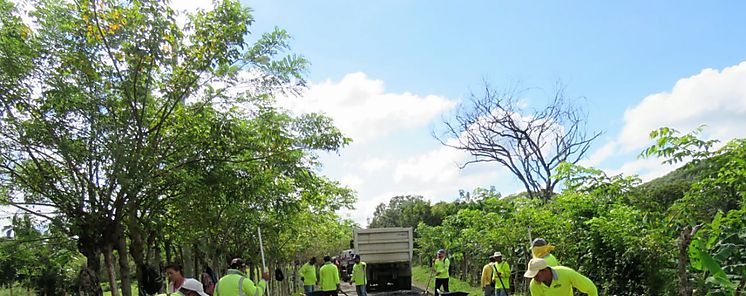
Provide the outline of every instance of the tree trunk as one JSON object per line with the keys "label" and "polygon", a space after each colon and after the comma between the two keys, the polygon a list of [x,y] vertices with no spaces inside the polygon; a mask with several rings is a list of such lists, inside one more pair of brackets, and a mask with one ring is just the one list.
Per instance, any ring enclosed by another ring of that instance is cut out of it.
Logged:
{"label": "tree trunk", "polygon": [[[100,250],[90,245],[80,245],[79,248],[83,254],[87,259],[85,268],[81,270],[78,276],[80,294],[92,296],[101,296],[103,293],[100,283],[99,275],[101,274],[100,254],[101,255]],[[82,244],[81,240],[78,244]]]}
{"label": "tree trunk", "polygon": [[116,275],[116,269],[114,260],[113,255],[113,247],[111,245],[104,247],[104,258],[107,272],[109,280],[110,291],[112,296],[121,296],[116,280],[117,280]]}
{"label": "tree trunk", "polygon": [[130,242],[129,253],[132,257],[136,268],[135,273],[136,279],[138,283],[138,295],[145,295],[143,285],[143,270],[146,265],[147,259],[145,253],[144,244],[141,233],[135,227],[129,226],[129,232]]}
{"label": "tree trunk", "polygon": [[692,289],[689,281],[687,268],[688,262],[688,249],[691,242],[692,238],[703,224],[699,224],[694,227],[688,226],[684,227],[680,235],[678,243],[678,271],[679,283],[678,296],[692,296]]}
{"label": "tree trunk", "polygon": [[173,263],[172,258],[171,250],[171,246],[170,241],[165,241],[164,245],[166,253],[166,260],[167,264],[169,264]]}
{"label": "tree trunk", "polygon": [[123,234],[121,232],[117,242],[117,249],[118,255],[121,281],[122,293],[123,296],[132,296],[130,272],[126,240]]}
{"label": "tree trunk", "polygon": [[193,254],[192,246],[188,243],[183,245],[180,249],[181,259],[185,277],[195,277]]}

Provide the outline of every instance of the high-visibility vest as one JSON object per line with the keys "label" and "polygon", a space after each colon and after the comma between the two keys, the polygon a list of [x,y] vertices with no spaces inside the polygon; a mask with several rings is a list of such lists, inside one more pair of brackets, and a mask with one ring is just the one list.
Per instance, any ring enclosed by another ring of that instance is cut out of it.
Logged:
{"label": "high-visibility vest", "polygon": [[449,278],[449,273],[450,261],[447,257],[442,260],[440,259],[436,259],[435,264],[436,278],[439,279]]}
{"label": "high-visibility vest", "polygon": [[367,264],[364,262],[359,262],[361,263],[356,263],[353,267],[352,274],[352,278],[355,285],[366,285],[367,283]]}
{"label": "high-visibility vest", "polygon": [[240,271],[233,269],[228,269],[227,274],[220,279],[214,290],[214,296],[263,296],[267,284],[266,281],[262,280],[256,285]]}
{"label": "high-visibility vest", "polygon": [[307,262],[301,267],[300,272],[300,273],[303,278],[304,285],[308,286],[309,285],[315,285],[317,281],[317,277],[316,270],[315,266]]}

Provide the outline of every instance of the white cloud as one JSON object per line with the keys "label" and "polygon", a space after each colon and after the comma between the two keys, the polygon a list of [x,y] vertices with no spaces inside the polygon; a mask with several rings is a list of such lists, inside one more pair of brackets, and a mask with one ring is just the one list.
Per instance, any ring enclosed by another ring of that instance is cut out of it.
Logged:
{"label": "white cloud", "polygon": [[169,2],[169,6],[173,8],[174,10],[178,11],[182,11],[193,12],[199,9],[207,10],[213,7],[212,1],[208,0],[174,0]]}
{"label": "white cloud", "polygon": [[[449,147],[442,146],[428,152],[400,161],[395,169],[393,178],[395,185],[413,189],[412,193],[422,195],[437,200],[442,200],[455,196],[460,189],[470,191],[477,187],[487,187],[495,185],[502,185],[498,190],[503,193],[509,193],[513,191],[504,186],[513,183],[511,178],[506,176],[508,171],[495,162],[471,164],[463,169],[458,167],[472,157],[466,152]],[[498,184],[498,180],[509,181]]]}
{"label": "white cloud", "polygon": [[400,162],[396,167],[394,174],[394,179],[395,183],[412,182],[426,183],[435,182],[445,182],[455,179],[460,174],[459,165],[465,161],[467,154],[454,148],[444,146],[437,149],[418,156],[415,156]]}
{"label": "white cloud", "polygon": [[[707,125],[703,137],[720,140],[722,143],[735,138],[746,138],[746,74],[746,62],[720,70],[707,68],[695,75],[678,80],[670,91],[662,92],[647,96],[638,104],[626,110],[624,116],[624,125],[619,135],[594,152],[583,164],[594,166],[613,158],[634,157],[645,147],[652,143],[648,136],[649,132],[663,126],[671,127],[686,133],[703,124]],[[611,174],[623,173],[627,175],[639,174],[644,181],[659,177],[681,165],[663,165],[660,159],[636,159],[623,164],[617,169],[608,170]]]}
{"label": "white cloud", "polygon": [[699,74],[679,80],[670,91],[658,93],[648,96],[639,104],[627,110],[624,116],[624,126],[618,140],[624,151],[638,150],[649,143],[648,132],[663,126],[673,127],[683,132],[687,132],[702,124],[707,124],[706,132],[714,138],[725,140],[746,136],[746,86],[746,61],[719,71],[715,69],[704,69]]}
{"label": "white cloud", "polygon": [[361,164],[361,168],[365,171],[368,172],[372,172],[377,171],[383,169],[387,167],[391,164],[391,160],[388,159],[380,158],[373,157],[368,159]]}
{"label": "white cloud", "polygon": [[613,140],[608,142],[600,148],[594,151],[588,158],[583,159],[578,163],[582,166],[589,167],[594,167],[598,165],[603,161],[614,154],[616,152],[618,144]]}
{"label": "white cloud", "polygon": [[407,92],[401,93],[389,93],[385,92],[383,81],[370,79],[363,73],[352,73],[346,75],[340,82],[327,81],[313,85],[299,98],[284,98],[279,101],[287,108],[297,113],[321,112],[334,119],[335,124],[348,136],[358,143],[364,143],[393,132],[425,126],[434,118],[445,111],[454,107],[456,103],[440,96],[431,95],[421,96]]}
{"label": "white cloud", "polygon": [[354,175],[348,175],[341,178],[340,182],[344,185],[351,188],[357,188],[361,186],[364,182],[364,181],[361,177]]}

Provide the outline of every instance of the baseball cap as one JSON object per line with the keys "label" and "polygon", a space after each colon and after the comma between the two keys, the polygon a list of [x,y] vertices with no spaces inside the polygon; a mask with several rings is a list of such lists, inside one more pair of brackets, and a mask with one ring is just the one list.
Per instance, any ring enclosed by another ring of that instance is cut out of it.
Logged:
{"label": "baseball cap", "polygon": [[547,263],[544,259],[540,258],[534,258],[529,261],[528,266],[528,270],[524,273],[524,277],[529,278],[534,278],[540,270],[542,270],[548,267]]}
{"label": "baseball cap", "polygon": [[231,260],[230,267],[235,269],[244,267],[245,265],[244,261],[240,258],[235,258]]}
{"label": "baseball cap", "polygon": [[541,238],[535,238],[532,243],[532,247],[543,246],[547,245],[547,243],[545,239]]}
{"label": "baseball cap", "polygon": [[493,257],[502,257],[502,256],[501,252],[497,251],[499,252],[495,252],[493,255]]}

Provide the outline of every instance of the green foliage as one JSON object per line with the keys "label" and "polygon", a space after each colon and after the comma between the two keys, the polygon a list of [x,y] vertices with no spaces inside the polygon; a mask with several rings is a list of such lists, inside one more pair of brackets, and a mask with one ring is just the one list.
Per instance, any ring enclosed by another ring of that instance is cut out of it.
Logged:
{"label": "green foliage", "polygon": [[[430,268],[422,266],[414,266],[412,269],[412,280],[414,285],[418,287],[422,287],[424,289],[426,285],[429,292],[434,291],[435,282],[434,278],[430,278]],[[460,279],[452,277],[449,281],[449,290],[469,293],[469,295],[483,295],[483,290],[478,286],[474,286]],[[429,279],[429,285],[427,284]]]}
{"label": "green foliage", "polygon": [[701,272],[700,283],[714,295],[731,295],[736,292],[738,282],[742,282],[746,277],[746,264],[744,260],[746,253],[746,220],[744,216],[746,210],[742,209],[730,211],[726,216],[723,212],[718,212],[712,221],[698,232],[689,249],[689,254],[692,268]]}
{"label": "green foliage", "polygon": [[369,224],[368,228],[397,227],[412,227],[416,229],[419,223],[432,224],[431,204],[421,196],[405,195],[407,196],[396,196],[391,198],[388,204],[382,203],[377,206],[373,214],[373,217]]}
{"label": "green foliage", "polygon": [[709,157],[712,155],[708,150],[719,141],[715,140],[701,140],[698,135],[704,130],[704,126],[700,126],[690,133],[680,136],[678,130],[667,127],[663,127],[650,132],[650,138],[656,140],[655,144],[647,148],[640,153],[640,157],[648,157],[655,156],[661,158],[665,158],[664,163],[675,163],[680,162],[687,158],[701,159]]}
{"label": "green foliage", "polygon": [[76,250],[74,242],[53,227],[49,230],[48,225],[36,223],[29,215],[14,217],[13,222],[14,237],[10,239],[0,239],[0,269],[2,273],[0,280],[0,285],[9,286],[19,282],[25,287],[32,289],[40,295],[60,295],[74,290],[75,278],[80,268],[84,263],[84,259]]}

